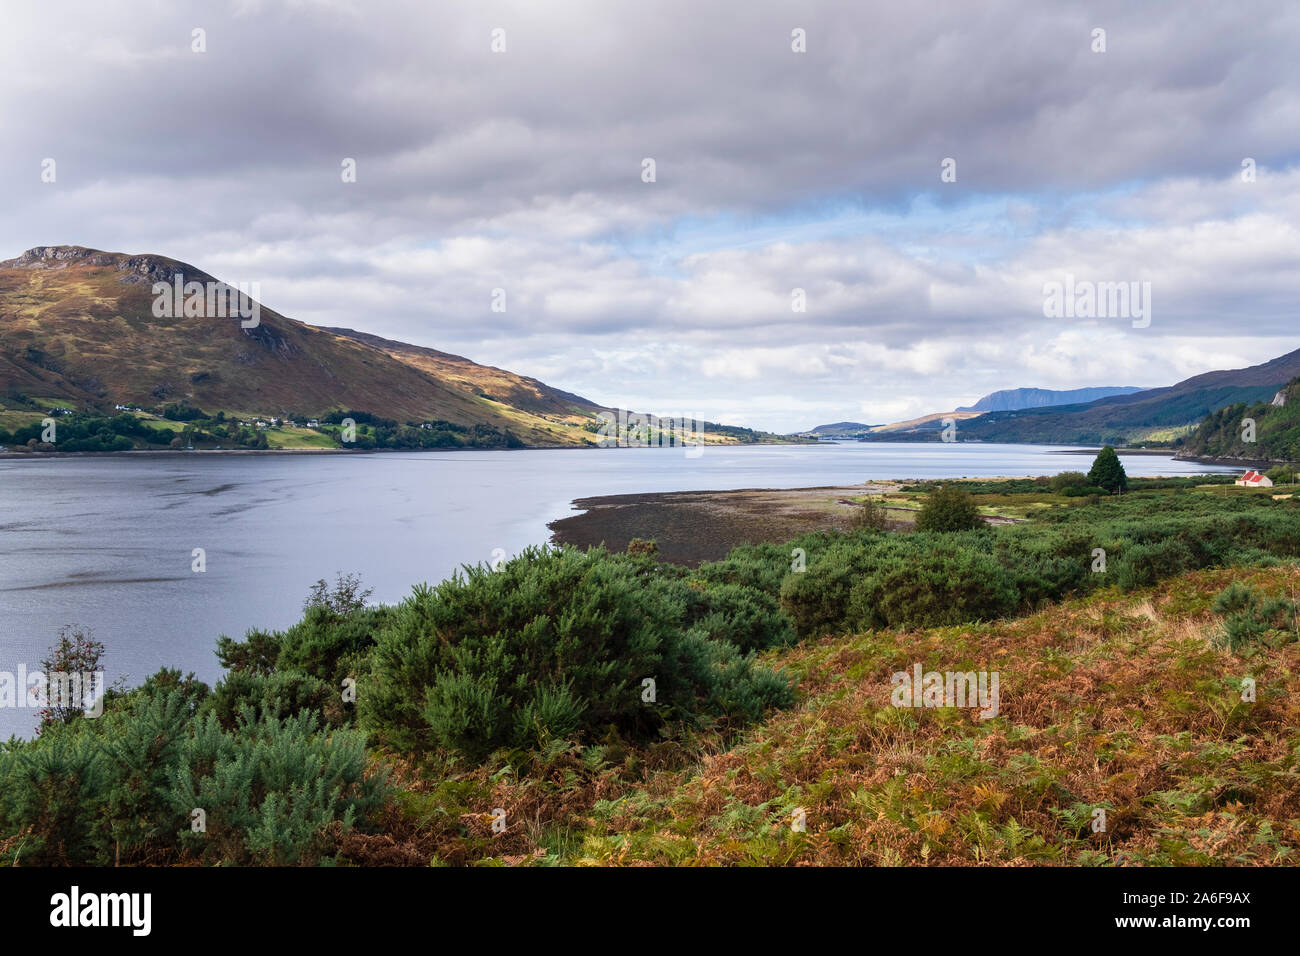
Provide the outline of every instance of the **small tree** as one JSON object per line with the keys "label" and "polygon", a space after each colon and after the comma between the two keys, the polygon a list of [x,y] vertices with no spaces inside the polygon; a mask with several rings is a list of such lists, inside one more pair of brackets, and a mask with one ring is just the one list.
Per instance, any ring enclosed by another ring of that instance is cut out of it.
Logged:
{"label": "small tree", "polygon": [[[84,715],[89,693],[102,693],[103,688],[86,687],[86,681],[103,670],[104,645],[92,638],[90,630],[67,625],[60,632],[58,640],[41,664],[47,683],[47,699],[39,715],[41,728],[56,723],[69,723]],[[72,700],[68,690],[74,691],[81,699]]]}
{"label": "small tree", "polygon": [[881,532],[887,530],[887,512],[884,506],[876,503],[869,497],[862,501],[854,511],[850,521],[851,528],[855,531],[862,532]]}
{"label": "small tree", "polygon": [[1286,465],[1279,465],[1269,470],[1265,475],[1277,485],[1289,485],[1295,483],[1295,474],[1292,468]]}
{"label": "small tree", "polygon": [[1059,493],[1074,487],[1087,487],[1090,483],[1087,475],[1077,471],[1064,471],[1050,479],[1050,486],[1054,492]]}
{"label": "small tree", "polygon": [[311,588],[303,606],[305,614],[314,608],[319,609],[336,618],[346,618],[356,611],[364,608],[367,600],[373,592],[373,588],[363,589],[361,578],[358,574],[337,572],[335,586],[332,591],[325,579],[319,579]]}
{"label": "small tree", "polygon": [[1127,490],[1127,478],[1125,470],[1117,454],[1112,446],[1107,445],[1100,452],[1094,462],[1088,475],[1088,479],[1091,485],[1102,488],[1113,494],[1117,491],[1122,492]]}
{"label": "small tree", "polygon": [[971,495],[957,486],[945,485],[928,495],[917,518],[916,527],[917,531],[953,532],[970,530],[984,526],[984,522]]}

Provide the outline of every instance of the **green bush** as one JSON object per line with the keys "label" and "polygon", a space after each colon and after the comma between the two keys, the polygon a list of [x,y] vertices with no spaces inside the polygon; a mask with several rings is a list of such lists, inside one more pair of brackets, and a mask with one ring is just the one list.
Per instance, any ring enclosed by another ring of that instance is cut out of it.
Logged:
{"label": "green bush", "polygon": [[856,583],[851,592],[847,617],[851,627],[872,628],[890,626],[940,626],[1000,618],[1013,612],[1019,604],[1019,593],[1007,572],[992,555],[937,539],[907,560],[883,565]]}
{"label": "green bush", "polygon": [[961,532],[981,527],[985,524],[971,495],[956,486],[946,485],[928,494],[916,519],[916,530],[924,532]]}
{"label": "green bush", "polygon": [[178,835],[183,846],[204,860],[271,865],[319,863],[332,849],[335,826],[346,830],[374,815],[384,805],[391,788],[385,774],[367,774],[365,739],[359,732],[346,730],[324,731],[317,715],[307,712],[285,718],[255,714],[250,708],[240,715],[235,731],[224,731],[213,715],[196,722],[182,744],[171,799],[174,812],[188,820],[193,809],[203,809],[206,827],[200,833],[187,826]]}
{"label": "green bush", "polygon": [[1058,474],[1050,479],[1051,490],[1056,493],[1061,493],[1073,488],[1082,488],[1090,485],[1087,475],[1082,472],[1074,471],[1066,471]]}
{"label": "green bush", "polygon": [[[645,739],[671,720],[754,720],[765,707],[781,705],[790,695],[768,693],[775,684],[729,638],[741,630],[750,642],[763,641],[769,629],[756,600],[746,608],[736,594],[713,588],[694,603],[682,581],[664,577],[642,559],[610,554],[603,549],[530,548],[494,570],[472,566],[436,587],[421,586],[393,612],[372,653],[371,669],[360,694],[363,719],[394,747],[413,750],[440,748],[477,758],[502,747],[529,747],[551,737],[616,732]],[[689,663],[699,656],[700,640],[731,662],[728,668],[697,668]],[[654,680],[656,701],[643,701],[643,680]],[[721,700],[734,709],[709,710]],[[710,640],[710,627],[728,639]]]}
{"label": "green bush", "polygon": [[245,671],[232,671],[214,687],[211,695],[204,703],[203,714],[214,714],[225,729],[232,729],[237,723],[240,715],[247,707],[260,716],[286,717],[309,711],[330,715],[334,724],[342,721],[341,688],[323,681],[309,674],[291,670],[276,670],[269,674],[250,673]]}
{"label": "green bush", "polygon": [[1281,597],[1269,597],[1258,593],[1250,587],[1235,582],[1216,597],[1213,607],[1214,612],[1224,617],[1218,641],[1234,653],[1265,640],[1273,633],[1284,634],[1289,642],[1297,639],[1297,605]]}
{"label": "green bush", "polygon": [[1182,540],[1175,537],[1159,541],[1134,544],[1123,550],[1114,565],[1115,581],[1120,587],[1129,590],[1150,586],[1163,579],[1200,566],[1193,558],[1192,549]]}
{"label": "green bush", "polygon": [[1094,497],[1111,493],[1105,489],[1097,486],[1086,485],[1078,486],[1071,485],[1064,488],[1060,493],[1065,497],[1073,498],[1078,497]]}
{"label": "green bush", "polygon": [[0,858],[5,865],[81,865],[105,860],[106,840],[98,821],[106,787],[99,751],[91,737],[56,724],[35,742],[9,744],[0,754],[0,826],[6,839]]}

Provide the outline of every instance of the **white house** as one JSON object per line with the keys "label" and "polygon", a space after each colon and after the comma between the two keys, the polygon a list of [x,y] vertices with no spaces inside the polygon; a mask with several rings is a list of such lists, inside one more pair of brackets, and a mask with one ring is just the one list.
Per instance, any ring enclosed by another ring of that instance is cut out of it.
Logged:
{"label": "white house", "polygon": [[1252,470],[1251,470],[1234,483],[1238,486],[1257,488],[1273,487],[1273,481],[1264,475]]}

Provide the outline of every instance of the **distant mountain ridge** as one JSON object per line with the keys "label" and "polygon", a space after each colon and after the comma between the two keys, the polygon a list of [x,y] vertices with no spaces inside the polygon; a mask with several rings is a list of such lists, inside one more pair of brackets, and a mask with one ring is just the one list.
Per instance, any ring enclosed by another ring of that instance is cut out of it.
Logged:
{"label": "distant mountain ridge", "polygon": [[[1021,388],[1002,390],[983,397],[973,406],[921,416],[902,422],[872,426],[844,422],[818,427],[802,434],[872,441],[936,441],[953,425],[956,440],[1030,444],[1128,445],[1147,444],[1179,449],[1208,417],[1222,409],[1239,404],[1250,406],[1270,402],[1287,383],[1300,376],[1300,349],[1245,369],[1217,370],[1197,375],[1171,386],[1145,389],[1129,386],[1108,386],[1067,390]],[[1217,447],[1223,443],[1202,437],[1198,444]]]}
{"label": "distant mountain ridge", "polygon": [[1041,388],[1016,388],[997,391],[983,397],[971,406],[960,407],[955,411],[975,411],[979,412],[1012,411],[1028,408],[1090,403],[1097,400],[1118,395],[1126,395],[1145,390],[1141,387],[1131,386],[1104,386],[1100,387],[1087,387],[1068,390],[1056,390]]}
{"label": "distant mountain ridge", "polygon": [[815,436],[821,438],[854,438],[861,434],[869,433],[875,426],[857,422],[845,421],[820,425],[799,434]]}
{"label": "distant mountain ridge", "polygon": [[1191,432],[1212,413],[1238,403],[1252,404],[1271,401],[1280,389],[1300,374],[1300,348],[1270,361],[1243,369],[1219,370],[1197,375],[1174,385],[1104,398],[1088,403],[987,413],[962,425],[960,440],[1020,443],[1099,444],[1126,445],[1144,443],[1172,444]]}

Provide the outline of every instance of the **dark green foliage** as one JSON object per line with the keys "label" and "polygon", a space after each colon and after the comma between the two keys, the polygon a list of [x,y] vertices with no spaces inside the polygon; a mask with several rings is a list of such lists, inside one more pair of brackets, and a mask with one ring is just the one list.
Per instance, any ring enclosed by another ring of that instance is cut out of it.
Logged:
{"label": "dark green foliage", "polygon": [[[1186,495],[1108,497],[1095,507],[1058,509],[1020,526],[957,533],[872,536],[810,535],[790,543],[808,551],[807,572],[787,574],[780,587],[780,603],[802,638],[880,626],[920,626],[995,617],[1030,610],[1076,593],[1111,584],[1132,588],[1147,586],[1168,576],[1195,569],[1300,556],[1300,509],[1265,497],[1219,497]],[[1110,570],[1104,574],[1091,573],[1092,550],[1105,549]]]}
{"label": "dark green foliage", "polygon": [[860,629],[897,625],[918,626],[939,626],[999,618],[1016,610],[1019,604],[1019,593],[1006,569],[989,553],[942,539],[930,542],[906,561],[885,562],[855,583],[851,591],[847,615],[851,626]]}
{"label": "dark green foliage", "polygon": [[797,640],[790,622],[780,610],[776,597],[740,585],[723,584],[691,589],[686,609],[685,624],[714,642],[725,642],[744,652],[765,650],[774,647],[792,645]]}
{"label": "dark green foliage", "polygon": [[1061,492],[1062,496],[1071,498],[1078,497],[1094,497],[1111,493],[1107,489],[1097,486],[1086,485],[1080,486],[1072,485],[1063,488]]}
{"label": "dark green foliage", "polygon": [[171,789],[171,777],[177,765],[184,739],[194,718],[192,700],[183,688],[178,687],[166,693],[143,693],[134,696],[129,714],[100,738],[100,758],[110,782],[106,789],[105,811],[114,848],[114,863],[149,862],[145,854],[152,848],[174,844],[174,835],[186,819],[185,812],[177,812]]}
{"label": "dark green foliage", "polygon": [[98,751],[92,739],[57,725],[35,742],[20,744],[0,751],[0,830],[7,838],[0,860],[6,865],[65,865],[88,862],[106,848],[97,820],[105,789],[105,779],[98,760]]}
{"label": "dark green foliage", "polygon": [[869,568],[874,548],[864,547],[853,539],[828,540],[824,546],[807,549],[810,556],[816,555],[804,572],[789,574],[782,583],[780,591],[780,606],[793,622],[797,634],[801,637],[817,636],[839,630],[846,620],[849,597],[854,584]]}
{"label": "dark green foliage", "polygon": [[305,602],[303,618],[283,632],[250,631],[241,643],[224,636],[218,639],[217,657],[228,670],[227,677],[215,687],[207,706],[229,730],[244,707],[252,707],[255,713],[284,717],[308,710],[320,712],[331,725],[340,725],[349,717],[350,706],[341,699],[344,678],[358,679],[368,666],[368,655],[378,633],[391,614],[391,608],[364,606],[371,590],[362,588],[358,576],[339,574],[332,589],[323,579],[316,582]]}
{"label": "dark green foliage", "polygon": [[916,530],[923,532],[960,532],[982,527],[984,523],[973,499],[969,493],[954,485],[945,485],[932,492],[926,497],[916,521]]}
{"label": "dark green foliage", "polygon": [[[1260,396],[1260,400],[1252,403],[1237,403],[1213,412],[1204,418],[1194,434],[1188,437],[1184,444],[1184,452],[1193,455],[1263,461],[1300,462],[1300,379],[1294,379],[1281,390],[1285,405],[1272,405],[1273,396]],[[1256,422],[1255,440],[1248,443],[1243,422],[1248,417]]]}
{"label": "dark green foliage", "polygon": [[1068,489],[1085,487],[1090,485],[1088,476],[1081,472],[1075,471],[1066,471],[1054,476],[1050,481],[1050,486],[1053,492],[1060,493]]}
{"label": "dark green foliage", "polygon": [[1107,444],[1098,454],[1087,476],[1089,484],[1106,490],[1111,493],[1126,491],[1128,486],[1127,475],[1114,448]]}
{"label": "dark green foliage", "polygon": [[273,633],[257,630],[250,630],[243,641],[237,641],[222,634],[217,641],[216,656],[223,667],[232,672],[267,675],[273,672],[280,652],[280,643],[283,637],[281,633]]}
{"label": "dark green foliage", "polygon": [[[1000,495],[1043,494],[1046,490],[1070,496],[1070,487],[1089,487],[1087,474],[1075,471],[1067,471],[1053,477],[1040,476],[1032,478],[976,480],[963,481],[960,486],[973,495]],[[1129,478],[1129,490],[1147,490],[1189,488],[1207,484],[1232,484],[1236,475],[1212,474],[1157,478]],[[926,482],[902,486],[900,490],[906,492],[928,492],[941,482]]]}
{"label": "dark green foliage", "polygon": [[[489,424],[462,425],[440,420],[403,424],[359,410],[329,412],[320,419],[324,426],[320,430],[334,438],[342,447],[362,449],[387,448],[438,448],[461,447],[484,448],[519,448],[526,447],[508,428],[503,430]],[[351,419],[356,426],[355,441],[343,442],[341,426],[345,419]]]}
{"label": "dark green foliage", "polygon": [[340,824],[345,830],[375,814],[385,801],[390,786],[384,774],[368,775],[364,735],[350,730],[325,731],[314,713],[282,718],[255,715],[249,710],[240,715],[235,731],[224,731],[213,716],[195,723],[180,749],[172,800],[175,810],[188,818],[195,807],[204,810],[206,832],[194,832],[190,826],[179,833],[184,846],[205,860],[274,865],[315,863],[331,849],[330,828]]}
{"label": "dark green foliage", "polygon": [[[739,588],[713,587],[695,591],[683,578],[657,574],[643,559],[596,550],[528,549],[494,571],[479,565],[435,587],[422,586],[395,609],[371,656],[372,672],[361,693],[363,718],[394,746],[418,750],[439,747],[477,757],[499,748],[531,746],[547,738],[584,733],[602,735],[611,729],[633,737],[649,737],[670,720],[728,719],[755,720],[765,708],[789,701],[788,693],[772,695],[773,682],[728,639],[737,632],[756,642],[774,628],[762,621],[763,609]],[[656,702],[643,702],[643,680],[655,681]],[[720,700],[735,710],[711,711]],[[711,667],[696,666],[702,657],[714,662]]]}
{"label": "dark green foliage", "polygon": [[1189,543],[1177,537],[1171,537],[1163,540],[1153,540],[1133,544],[1125,548],[1114,564],[1115,583],[1127,590],[1150,586],[1166,578],[1197,567],[1205,566],[1205,562],[1196,560]]}
{"label": "dark green foliage", "polygon": [[1213,607],[1214,612],[1224,617],[1219,641],[1234,653],[1266,640],[1272,635],[1277,635],[1287,642],[1298,640],[1297,627],[1297,605],[1283,597],[1271,597],[1260,594],[1250,587],[1235,582],[1216,597]]}
{"label": "dark green foliage", "polygon": [[[341,828],[367,826],[386,801],[390,787],[384,774],[368,774],[364,737],[356,731],[327,731],[310,711],[286,718],[257,716],[248,708],[227,731],[213,714],[196,717],[191,689],[181,685],[164,692],[133,691],[119,712],[69,725],[54,725],[35,741],[12,743],[0,752],[0,861],[6,864],[53,865],[167,864],[193,859],[227,863],[312,864],[330,858]],[[192,831],[193,810],[205,813],[206,833]]]}
{"label": "dark green foliage", "polygon": [[214,715],[225,729],[233,728],[242,712],[247,709],[258,715],[283,717],[313,710],[333,717],[341,724],[343,715],[340,703],[340,689],[302,671],[285,670],[262,674],[234,671],[217,683],[202,712]]}
{"label": "dark green foliage", "polygon": [[[75,412],[57,418],[55,450],[67,452],[88,452],[121,451],[137,448],[169,447],[178,436],[169,429],[151,427],[148,422],[126,412],[110,417],[91,413]],[[187,426],[181,445],[191,441],[197,446],[209,447],[218,443],[227,448],[267,448],[266,436],[255,429],[229,428],[215,420],[200,417]],[[44,426],[37,422],[19,428],[11,434],[0,428],[0,441],[24,445],[30,440],[40,441]],[[190,407],[184,414],[194,413],[199,416],[206,414]]]}
{"label": "dark green foliage", "polygon": [[209,414],[197,407],[189,405],[187,401],[181,400],[180,402],[169,404],[164,407],[160,413],[161,417],[174,421],[187,422],[210,418]]}

